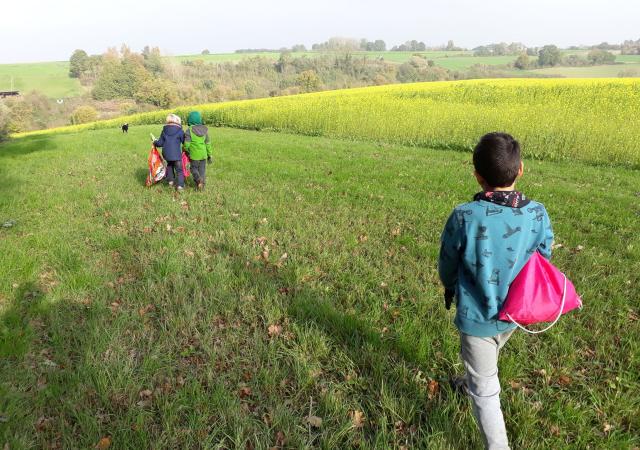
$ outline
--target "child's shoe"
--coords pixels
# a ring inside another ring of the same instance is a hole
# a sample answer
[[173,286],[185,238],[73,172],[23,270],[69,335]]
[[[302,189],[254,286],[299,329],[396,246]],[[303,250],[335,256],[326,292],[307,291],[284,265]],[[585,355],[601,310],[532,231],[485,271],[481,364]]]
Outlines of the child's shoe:
[[204,190],[204,183],[200,182],[197,185],[197,189],[200,191]]
[[174,186],[174,182],[173,181],[169,181],[168,184],[169,187],[173,187]]
[[184,187],[180,186],[178,186],[177,189],[178,192],[180,192],[184,191]]
[[464,376],[456,376],[458,377],[453,377],[449,379],[450,386],[454,392],[463,395],[469,395],[469,392],[466,377]]

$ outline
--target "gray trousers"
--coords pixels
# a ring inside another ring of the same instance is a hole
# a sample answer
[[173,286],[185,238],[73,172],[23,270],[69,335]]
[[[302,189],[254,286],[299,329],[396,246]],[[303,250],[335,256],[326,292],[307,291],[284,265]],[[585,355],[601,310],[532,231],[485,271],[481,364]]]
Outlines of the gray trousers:
[[511,330],[493,337],[477,337],[460,333],[461,339],[461,356],[465,367],[468,392],[472,402],[473,412],[484,439],[485,447],[490,450],[509,450],[509,445],[503,415],[501,410],[499,394],[501,390],[498,375],[498,359],[500,350],[512,335],[515,330]]
[[202,183],[204,186],[206,179],[206,168],[207,160],[192,160],[190,166],[191,172],[193,176],[194,182],[197,184]]

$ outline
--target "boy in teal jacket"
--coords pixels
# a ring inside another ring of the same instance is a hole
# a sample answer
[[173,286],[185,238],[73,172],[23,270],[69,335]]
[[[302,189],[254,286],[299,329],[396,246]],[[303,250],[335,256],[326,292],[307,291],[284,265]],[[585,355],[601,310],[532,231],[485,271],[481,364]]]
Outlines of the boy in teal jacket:
[[212,146],[211,145],[207,127],[202,122],[201,114],[195,110],[189,113],[187,122],[188,128],[185,134],[185,139],[184,148],[191,161],[190,167],[197,189],[201,190],[204,188],[206,180],[206,163],[211,163]]
[[448,308],[453,298],[457,298],[455,324],[459,330],[461,341],[461,354],[466,373],[462,384],[472,400],[474,414],[484,438],[485,446],[490,449],[508,449],[509,445],[499,399],[500,388],[497,363],[499,351],[512,334],[516,326],[496,319],[508,293],[509,285],[535,251],[550,259],[553,234],[549,218],[543,205],[529,199],[514,189],[516,180],[523,172],[519,143],[511,136],[503,133],[491,133],[482,137],[474,151],[473,158],[476,178],[483,190],[475,195],[472,201],[456,207],[449,218],[442,234],[439,261],[439,274],[445,289],[445,300]]

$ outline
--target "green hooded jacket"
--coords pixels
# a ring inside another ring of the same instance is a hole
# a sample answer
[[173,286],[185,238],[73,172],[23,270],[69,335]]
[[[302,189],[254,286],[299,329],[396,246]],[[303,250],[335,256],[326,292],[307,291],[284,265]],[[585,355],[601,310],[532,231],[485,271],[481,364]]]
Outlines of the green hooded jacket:
[[194,111],[189,113],[187,123],[189,127],[185,134],[185,141],[184,146],[185,150],[189,155],[190,159],[198,161],[206,159],[212,156],[212,148],[208,132],[208,128],[202,124],[200,112]]

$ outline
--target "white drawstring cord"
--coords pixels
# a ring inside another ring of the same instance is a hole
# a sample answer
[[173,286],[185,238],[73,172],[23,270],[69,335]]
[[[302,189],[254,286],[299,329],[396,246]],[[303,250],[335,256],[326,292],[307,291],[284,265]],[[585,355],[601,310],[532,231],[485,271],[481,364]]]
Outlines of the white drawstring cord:
[[564,307],[566,296],[566,290],[567,280],[566,275],[563,274],[564,280],[564,285],[561,305],[557,316],[555,320],[547,327],[541,330],[537,331],[530,330],[520,324],[511,317],[509,313],[505,315],[516,325],[521,329],[528,333],[533,334],[538,334],[547,331],[555,325],[558,321],[562,314]]

